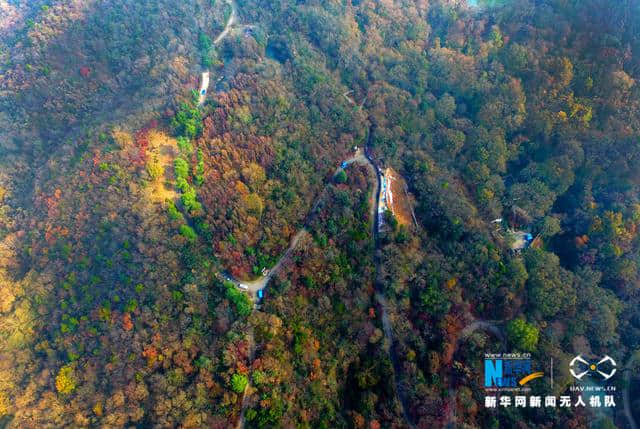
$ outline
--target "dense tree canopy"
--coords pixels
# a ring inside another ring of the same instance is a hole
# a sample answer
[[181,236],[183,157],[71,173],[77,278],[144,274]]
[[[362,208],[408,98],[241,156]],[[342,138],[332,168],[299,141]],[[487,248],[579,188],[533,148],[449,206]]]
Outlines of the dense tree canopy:
[[[485,351],[527,351],[535,362],[611,353],[622,363],[640,346],[640,173],[640,6],[634,1],[504,0],[500,1],[404,0],[297,1],[281,0],[0,1],[0,427],[234,427],[242,414],[244,427],[381,428],[456,426],[475,427],[622,427],[622,376],[616,382],[618,408],[605,419],[576,410],[485,409],[480,374]],[[382,216],[383,227],[375,232],[376,173],[361,154],[395,177],[390,183],[397,206]],[[239,285],[259,280],[272,269],[262,302]],[[196,91],[203,71],[210,72],[210,86],[202,104]],[[571,378],[561,373],[554,389],[565,392]],[[533,388],[551,390],[546,378]]]

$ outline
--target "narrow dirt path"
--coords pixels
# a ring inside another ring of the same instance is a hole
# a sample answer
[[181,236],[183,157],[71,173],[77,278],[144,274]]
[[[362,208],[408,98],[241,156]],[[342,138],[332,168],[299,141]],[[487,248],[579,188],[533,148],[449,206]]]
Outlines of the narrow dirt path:
[[393,348],[394,338],[391,323],[388,314],[387,301],[380,291],[375,293],[375,298],[381,310],[381,319],[385,341],[385,350],[389,355],[394,369],[392,377],[393,377],[393,383],[395,387],[398,400],[405,420],[408,426],[412,428],[414,427],[409,411],[409,409],[400,377],[398,375],[401,369],[399,360],[398,359]]
[[[460,335],[456,341],[455,348],[453,354],[455,356],[461,342],[470,336],[476,331],[480,330],[484,330],[489,332],[496,336],[504,346],[506,341],[504,334],[498,325],[501,323],[498,321],[478,320],[474,320],[469,323],[461,330]],[[458,424],[455,405],[456,399],[456,391],[450,383],[447,409],[447,415],[446,420],[443,426],[446,428],[456,428]]]
[[[243,393],[243,397],[240,416],[239,415],[238,421],[235,427],[236,429],[240,429],[244,428],[245,422],[245,414],[249,401],[249,399],[252,388],[251,376],[248,377],[249,381]],[[255,343],[253,327],[252,328],[251,323],[248,334],[249,348],[249,365],[251,365],[254,359],[255,355]]]

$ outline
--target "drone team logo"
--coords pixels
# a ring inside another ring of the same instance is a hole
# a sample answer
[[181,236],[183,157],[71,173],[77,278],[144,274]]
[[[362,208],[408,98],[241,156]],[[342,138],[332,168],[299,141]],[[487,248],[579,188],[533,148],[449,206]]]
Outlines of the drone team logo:
[[598,361],[588,361],[581,356],[583,355],[578,355],[572,359],[569,365],[570,372],[573,377],[581,381],[588,374],[593,378],[599,379],[603,381],[609,380],[617,371],[617,365],[614,359],[607,355]]

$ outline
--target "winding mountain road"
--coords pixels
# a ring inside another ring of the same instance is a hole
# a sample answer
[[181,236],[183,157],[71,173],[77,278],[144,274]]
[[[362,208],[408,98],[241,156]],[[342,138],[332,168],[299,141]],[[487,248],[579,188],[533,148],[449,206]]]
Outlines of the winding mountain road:
[[232,0],[227,0],[227,4],[231,5],[231,12],[228,19],[224,29],[213,42],[214,46],[215,45],[219,44],[229,33],[237,18],[237,8],[235,2]]
[[[227,0],[227,4],[231,5],[231,12],[228,19],[224,29],[214,40],[213,43],[214,46],[219,44],[230,32],[237,19],[237,6],[233,0]],[[203,72],[201,76],[201,83],[200,88],[198,93],[199,97],[198,102],[198,106],[203,105],[206,98],[209,85],[210,76],[210,72],[208,71]]]
[[240,288],[244,290],[255,300],[258,291],[265,289],[273,276],[280,270],[290,254],[297,246],[302,237],[308,234],[308,231],[303,227],[294,235],[288,248],[275,265],[269,270],[268,274],[252,281],[243,281],[236,278],[225,272],[222,274],[225,280],[230,281]]
[[[265,289],[273,276],[279,272],[293,250],[295,250],[301,239],[309,233],[305,225],[294,235],[287,249],[283,254],[278,261],[269,271],[266,275],[251,281],[243,281],[235,278],[225,271],[222,275],[225,280],[233,282],[236,286],[246,291],[251,297],[255,299],[258,291]],[[357,164],[368,165],[375,174],[376,170],[361,150],[357,150],[353,156],[343,161],[336,169],[334,175],[342,169],[342,165],[347,166],[355,163]],[[321,199],[317,198],[315,203],[309,212],[309,214],[313,213],[316,209]],[[372,217],[376,207],[372,205],[371,213]],[[377,195],[378,186],[376,184],[374,195]],[[326,185],[325,187],[322,192],[326,191]]]

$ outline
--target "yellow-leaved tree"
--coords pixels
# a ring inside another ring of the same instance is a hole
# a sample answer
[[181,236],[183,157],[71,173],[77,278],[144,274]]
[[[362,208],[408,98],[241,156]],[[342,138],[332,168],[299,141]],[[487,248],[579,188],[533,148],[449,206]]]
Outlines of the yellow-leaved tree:
[[70,365],[61,367],[56,378],[56,388],[59,393],[66,394],[70,394],[75,390],[76,386],[76,381],[74,371]]

